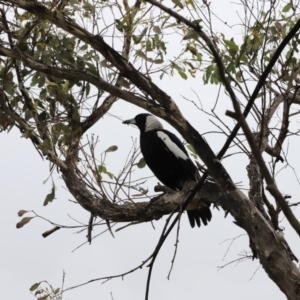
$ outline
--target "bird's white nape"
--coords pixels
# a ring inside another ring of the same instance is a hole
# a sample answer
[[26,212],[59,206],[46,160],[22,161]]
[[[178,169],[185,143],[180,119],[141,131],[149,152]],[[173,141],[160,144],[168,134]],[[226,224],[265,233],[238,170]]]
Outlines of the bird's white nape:
[[190,158],[173,142],[167,134],[161,131],[158,131],[157,134],[160,139],[165,143],[167,147],[177,158],[182,158],[180,159],[186,160]]
[[147,132],[153,130],[159,129],[163,129],[163,127],[161,123],[155,116],[149,115],[148,115],[146,119],[145,126],[145,132]]

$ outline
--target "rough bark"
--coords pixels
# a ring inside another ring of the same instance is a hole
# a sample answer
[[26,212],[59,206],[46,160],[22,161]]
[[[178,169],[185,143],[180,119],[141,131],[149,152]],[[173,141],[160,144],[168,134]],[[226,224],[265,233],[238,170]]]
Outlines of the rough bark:
[[[161,194],[150,201],[144,202],[140,202],[124,201],[124,204],[115,204],[108,200],[92,194],[88,191],[84,183],[81,182],[72,169],[68,169],[66,170],[62,170],[64,180],[69,190],[82,207],[89,211],[94,215],[106,220],[114,222],[146,222],[159,219],[164,215],[170,214],[174,211],[178,211],[184,199],[185,194],[180,191]],[[193,210],[205,205],[205,203],[218,203],[219,197],[218,187],[213,183],[207,182],[197,194],[187,208],[187,210]]]

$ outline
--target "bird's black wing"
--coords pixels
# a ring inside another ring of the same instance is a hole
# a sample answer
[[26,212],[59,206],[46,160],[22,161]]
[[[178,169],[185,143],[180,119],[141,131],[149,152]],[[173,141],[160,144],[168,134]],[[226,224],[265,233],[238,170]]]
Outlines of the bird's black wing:
[[171,132],[170,132],[166,130],[162,129],[158,131],[161,131],[168,135],[168,136],[171,140],[179,149],[183,151],[186,156],[186,159],[179,159],[179,162],[185,171],[186,171],[190,178],[188,179],[194,181],[196,180],[197,168],[194,164],[190,158],[186,149],[183,144],[177,136]]
[[[197,168],[191,160],[183,144],[176,135],[166,130],[159,130],[161,131],[168,135],[168,136],[175,145],[186,154],[187,158],[186,160],[180,159],[178,160],[181,165],[185,171],[189,174],[188,179],[194,181],[196,181],[198,170]],[[210,205],[206,206],[208,207],[203,207],[195,210],[187,211],[188,216],[191,227],[194,227],[196,223],[199,228],[201,224],[201,220],[205,226],[207,225],[210,220],[211,222],[212,215],[210,209]]]
[[169,136],[172,141],[173,142],[189,157],[188,153],[182,142],[180,140],[176,135],[169,131],[164,129],[161,129],[157,131],[161,131],[165,133]]

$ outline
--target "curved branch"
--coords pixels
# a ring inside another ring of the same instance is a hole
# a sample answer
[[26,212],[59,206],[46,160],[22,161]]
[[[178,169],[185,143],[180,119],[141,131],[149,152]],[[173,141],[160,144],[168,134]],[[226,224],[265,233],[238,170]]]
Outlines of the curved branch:
[[[69,190],[81,206],[93,214],[98,216],[103,219],[113,222],[146,222],[159,219],[164,215],[169,214],[175,210],[178,210],[186,195],[182,192],[175,192],[162,194],[154,198],[149,202],[142,202],[134,203],[128,201],[121,205],[119,204],[115,204],[106,199],[95,196],[87,189],[85,184],[78,178],[74,170],[70,166],[69,168],[62,170],[63,178]],[[204,202],[211,203],[211,202],[218,203],[220,198],[220,191],[214,183],[207,182],[192,200],[187,207],[187,210],[191,210],[196,209],[202,206]]]

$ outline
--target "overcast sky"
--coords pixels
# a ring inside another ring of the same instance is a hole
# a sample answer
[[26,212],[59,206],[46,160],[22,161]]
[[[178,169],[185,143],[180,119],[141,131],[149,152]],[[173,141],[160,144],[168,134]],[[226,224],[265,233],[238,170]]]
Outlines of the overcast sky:
[[[30,285],[46,279],[53,287],[61,287],[63,271],[66,273],[64,287],[68,288],[96,278],[123,273],[136,267],[153,252],[166,218],[153,222],[155,229],[148,223],[129,227],[116,233],[114,239],[110,234],[106,233],[94,239],[91,245],[86,244],[74,251],[80,245],[86,242],[86,232],[78,233],[76,229],[60,230],[45,239],[40,235],[45,231],[51,229],[52,225],[41,219],[34,219],[22,229],[16,229],[16,224],[20,219],[16,214],[21,209],[32,210],[47,219],[63,225],[76,225],[76,220],[87,224],[90,214],[69,200],[73,200],[72,196],[65,190],[63,181],[58,174],[53,175],[57,187],[56,200],[47,206],[43,206],[44,198],[51,188],[51,180],[43,184],[49,173],[49,165],[47,161],[42,161],[29,140],[23,139],[17,129],[13,129],[9,134],[5,132],[0,135],[0,164],[1,168],[0,179],[1,200],[0,205],[0,238],[1,242],[0,255],[1,299],[33,299],[29,291]],[[155,263],[150,289],[150,300],[174,299],[200,299],[211,300],[223,298],[234,300],[266,299],[281,300],[286,298],[268,277],[257,261],[247,260],[243,262],[231,264],[224,268],[219,268],[249,252],[249,241],[243,230],[233,224],[231,216],[224,218],[224,212],[214,209],[212,222],[206,227],[191,229],[186,214],[182,217],[178,252],[170,280],[167,279],[174,251],[175,230],[168,238]],[[217,95],[216,87],[203,86],[200,73],[197,78],[186,83],[179,77],[167,78],[157,84],[166,90],[179,105],[187,119],[202,133],[215,129],[208,116],[183,99],[182,94],[197,102],[195,94],[190,90],[191,86],[207,109],[211,107]],[[145,267],[121,279],[114,279],[104,284],[97,282],[66,292],[62,298],[73,300],[89,299],[140,300],[144,298],[148,268]],[[99,154],[112,145],[118,145],[118,152],[108,154],[107,167],[116,174],[121,169],[130,150],[132,138],[138,138],[139,132],[134,127],[123,125],[119,119],[107,116],[87,133],[100,134]],[[245,169],[248,162],[241,154],[224,160],[224,164],[235,182],[241,182],[242,187],[247,188],[248,182]],[[288,167],[277,176],[277,182],[281,191],[293,196],[294,202],[299,194],[299,184],[292,168]],[[142,111],[119,100],[110,112],[123,119],[131,118]],[[289,148],[290,164],[295,168],[295,172],[299,171],[299,138],[291,138]],[[296,256],[300,257],[300,241],[289,225],[284,221],[280,224],[286,228],[286,237]],[[220,149],[225,140],[224,136],[216,134],[204,135],[215,152]],[[232,107],[228,99],[222,95],[218,113],[223,116],[226,109]],[[135,170],[136,176],[151,175],[149,169]],[[157,181],[153,178],[144,185],[151,191]],[[227,7],[224,0],[224,6],[217,7],[223,15],[225,20]],[[93,232],[94,236],[105,228],[98,228]],[[300,217],[299,208],[296,212],[296,217]],[[175,132],[171,127],[164,123],[167,128]],[[236,238],[229,249],[232,238]],[[226,121],[232,127],[232,121]],[[231,22],[232,15],[227,20]]]

